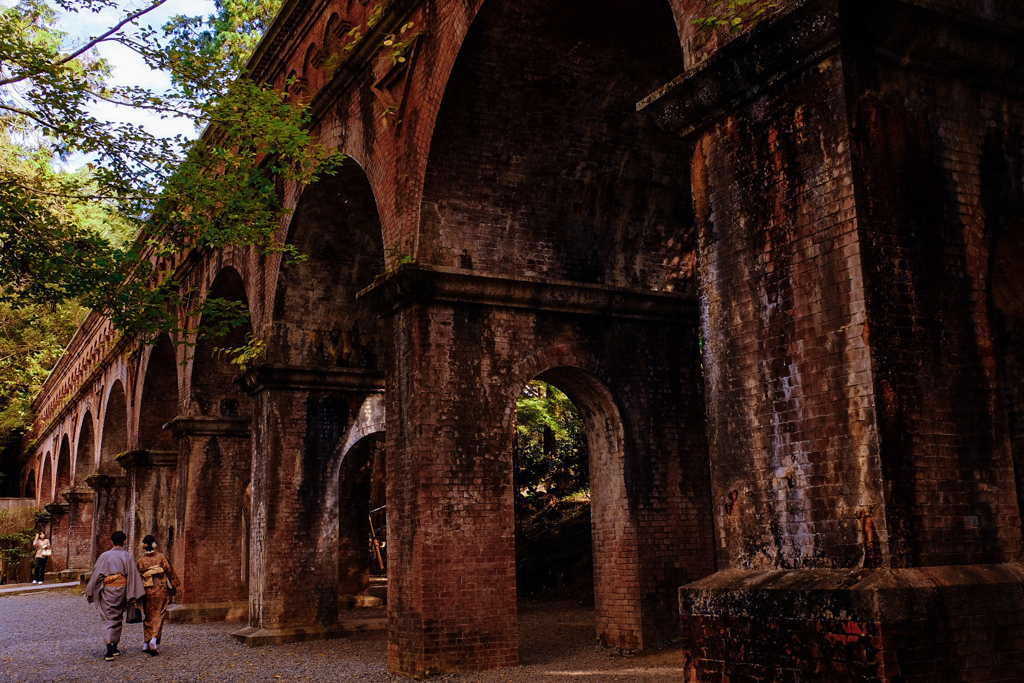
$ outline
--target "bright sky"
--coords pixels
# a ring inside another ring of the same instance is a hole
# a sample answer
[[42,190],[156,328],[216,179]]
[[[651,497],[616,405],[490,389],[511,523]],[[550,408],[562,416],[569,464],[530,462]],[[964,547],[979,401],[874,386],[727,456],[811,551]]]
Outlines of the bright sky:
[[[113,69],[112,82],[116,84],[142,86],[158,92],[166,90],[170,84],[166,73],[150,70],[139,55],[122,45],[108,42],[100,45],[99,53],[109,61]],[[198,133],[190,120],[179,118],[161,119],[159,115],[152,112],[103,103],[93,108],[98,118],[141,125],[155,135],[172,136],[179,133],[191,138],[197,137]],[[120,4],[119,12],[112,9],[96,14],[86,11],[76,14],[66,15],[61,22],[61,28],[68,33],[77,45],[106,31],[130,12],[150,4],[144,0],[130,0]],[[168,0],[164,4],[140,19],[138,23],[159,28],[171,17],[176,15],[205,16],[215,12],[214,0]]]

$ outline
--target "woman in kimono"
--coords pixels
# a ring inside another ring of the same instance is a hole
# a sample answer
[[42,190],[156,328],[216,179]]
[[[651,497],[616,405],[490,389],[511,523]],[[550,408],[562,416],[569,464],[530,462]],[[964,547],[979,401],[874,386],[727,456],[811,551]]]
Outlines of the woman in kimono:
[[144,607],[145,616],[144,623],[144,640],[143,649],[148,655],[155,656],[159,654],[158,650],[164,621],[170,597],[175,594],[180,586],[180,582],[168,560],[156,550],[157,544],[154,535],[147,535],[143,540],[144,555],[136,562],[145,588],[146,597]]

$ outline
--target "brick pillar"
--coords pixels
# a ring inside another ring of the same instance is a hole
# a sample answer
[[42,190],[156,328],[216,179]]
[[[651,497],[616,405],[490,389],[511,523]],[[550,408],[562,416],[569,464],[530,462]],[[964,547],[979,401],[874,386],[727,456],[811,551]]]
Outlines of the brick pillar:
[[111,547],[110,538],[113,532],[119,530],[129,532],[126,522],[127,500],[126,477],[107,474],[97,472],[86,477],[86,483],[93,490],[94,504],[91,565],[99,555]]
[[1021,96],[975,83],[975,74],[1010,79],[1021,31],[980,16],[961,22],[912,2],[852,3],[816,0],[788,3],[784,13],[673,82],[643,107],[693,144],[692,181],[698,225],[708,412],[719,573],[680,588],[681,609],[694,680],[788,680],[847,681],[1013,680],[1024,661],[1024,597],[1020,522],[985,305],[986,272],[979,186],[984,187],[981,142],[1008,106],[1022,110]]
[[178,592],[172,620],[243,619],[247,609],[247,559],[244,555],[245,539],[249,532],[244,523],[245,497],[251,474],[252,450],[249,417],[177,417],[167,425],[179,440],[177,500],[173,565],[182,579],[182,589]]
[[47,572],[59,572],[67,569],[68,553],[69,546],[68,541],[68,519],[69,505],[55,502],[43,507],[50,516],[49,527],[49,535],[53,552],[47,566]]
[[[391,324],[396,331],[394,360],[387,373],[397,381],[389,383],[387,398],[387,479],[389,583],[388,587],[389,669],[409,675],[518,666],[518,643],[513,502],[510,462],[493,447],[494,426],[481,422],[482,407],[478,405],[461,422],[452,402],[471,405],[475,397],[442,396],[446,384],[442,379],[458,372],[451,336],[451,311],[418,302],[397,312]],[[467,430],[479,437],[471,447],[464,440],[457,450],[452,442]]]
[[138,553],[142,539],[150,533],[157,538],[159,549],[171,560],[174,556],[177,495],[177,451],[143,450],[128,451],[117,456],[117,461],[125,471],[126,488],[123,521],[123,530],[128,536],[127,547]]
[[94,494],[92,490],[86,489],[73,489],[64,492],[63,496],[69,502],[68,523],[68,542],[67,569],[86,571],[91,568],[93,555],[93,536]]
[[[367,394],[382,391],[384,378],[380,372],[357,369],[326,369],[274,366],[265,366],[246,372],[241,381],[255,397],[254,460],[252,487],[251,575],[249,597],[249,626],[234,634],[237,639],[250,645],[328,637],[338,634],[339,568],[355,564],[365,566],[368,554],[365,535],[361,541],[351,541],[355,531],[351,525],[339,526],[339,497],[348,497],[352,492],[338,489],[344,438]],[[345,571],[347,592],[358,593],[368,586],[368,576]]]

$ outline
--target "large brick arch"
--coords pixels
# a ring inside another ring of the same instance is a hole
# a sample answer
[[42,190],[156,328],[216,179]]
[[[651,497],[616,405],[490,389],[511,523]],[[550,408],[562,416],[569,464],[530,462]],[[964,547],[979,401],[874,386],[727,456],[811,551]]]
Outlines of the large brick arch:
[[175,346],[169,335],[165,333],[158,336],[157,340],[146,348],[143,362],[140,366],[140,376],[135,400],[138,426],[137,444],[140,449],[153,450],[176,450],[176,444],[172,433],[163,427],[177,416],[180,408],[179,387],[179,368]]
[[274,324],[269,360],[293,365],[379,369],[382,350],[377,314],[355,298],[356,294],[371,284],[384,269],[384,251],[381,225],[373,189],[359,164],[349,156],[337,170],[303,189],[290,223],[287,241],[306,257],[301,262],[282,264],[273,288],[272,317]]
[[83,415],[79,425],[77,433],[74,463],[72,474],[72,480],[75,486],[84,485],[85,477],[92,473],[97,458],[95,447],[96,442],[95,433],[95,423],[91,410],[86,410]]
[[[245,345],[252,332],[251,320],[233,327],[224,334],[208,334],[207,324],[201,317],[197,326],[197,337],[190,364],[188,414],[195,415],[232,417],[251,414],[251,398],[233,383],[239,369],[230,362],[230,357],[226,350],[239,348]],[[206,293],[206,297],[213,297],[232,302],[241,302],[246,308],[251,310],[246,284],[238,270],[231,266],[227,266],[218,271]]]
[[127,399],[123,382],[118,378],[111,385],[107,395],[103,410],[103,425],[100,437],[100,450],[98,466],[98,471],[109,474],[117,471],[118,467],[115,457],[128,450],[129,417]]
[[43,458],[40,470],[40,476],[38,488],[38,501],[42,506],[52,501],[53,497],[54,484],[53,477],[54,470],[52,453],[48,451]]
[[661,0],[546,3],[488,0],[474,19],[449,78],[433,132],[424,183],[417,260],[441,266],[655,289],[693,289],[693,236],[689,210],[687,160],[680,147],[646,117],[636,113],[636,102],[683,70],[682,61],[670,7]]
[[30,469],[23,482],[21,493],[20,491],[22,497],[35,499],[37,490],[37,474],[35,469]]
[[52,498],[54,499],[61,494],[62,489],[71,485],[72,481],[72,466],[71,443],[68,435],[64,434],[61,440],[55,468],[53,494]]

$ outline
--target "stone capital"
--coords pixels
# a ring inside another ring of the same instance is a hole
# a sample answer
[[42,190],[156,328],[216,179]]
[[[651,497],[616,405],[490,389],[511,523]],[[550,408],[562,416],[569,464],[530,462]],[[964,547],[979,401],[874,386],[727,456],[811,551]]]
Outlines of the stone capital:
[[251,419],[247,417],[184,416],[177,416],[162,427],[166,429],[170,429],[175,437],[180,438],[187,436],[230,436],[247,437],[251,435]]
[[68,489],[61,492],[61,494],[69,503],[73,504],[88,503],[93,502],[94,498],[94,494],[92,490],[86,489]]
[[103,489],[106,490],[117,487],[124,487],[126,484],[126,476],[97,472],[87,476],[85,480],[87,485],[95,491]]
[[664,292],[558,280],[529,276],[507,276],[463,269],[415,264],[405,264],[374,284],[358,293],[357,298],[366,300],[385,316],[416,301],[486,305],[546,312],[643,320],[697,323],[699,304],[696,296],[675,292]]
[[44,506],[44,508],[51,518],[59,517],[68,513],[70,506],[69,504],[53,502]]
[[246,392],[253,395],[266,391],[288,391],[379,392],[384,390],[384,376],[382,371],[358,368],[324,368],[278,365],[263,365],[246,370],[236,381]]
[[751,32],[734,40],[638,103],[637,111],[653,116],[661,127],[687,138],[709,128],[729,113],[762,97],[800,72],[837,57],[844,62],[859,60],[897,65],[902,68],[997,84],[1001,88],[1024,88],[1024,71],[1020,69],[1015,28],[984,21],[968,21],[924,6],[919,0],[887,0],[878,4],[837,0],[807,0],[766,21]]

